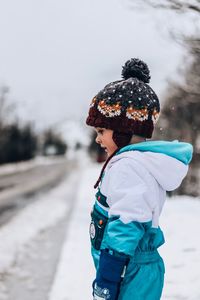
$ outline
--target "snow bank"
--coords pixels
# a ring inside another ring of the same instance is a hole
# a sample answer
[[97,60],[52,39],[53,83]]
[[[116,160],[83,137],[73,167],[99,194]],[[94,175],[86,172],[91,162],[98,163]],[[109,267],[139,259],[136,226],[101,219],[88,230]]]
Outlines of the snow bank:
[[94,191],[93,186],[99,174],[99,166],[89,164],[88,168],[84,170],[82,177],[81,184],[78,191],[78,197],[70,225],[66,237],[56,275],[55,280],[49,295],[49,300],[67,300],[88,299],[92,299],[91,282],[95,275],[92,260],[90,254],[90,244],[88,231],[90,220],[90,213],[94,197]]

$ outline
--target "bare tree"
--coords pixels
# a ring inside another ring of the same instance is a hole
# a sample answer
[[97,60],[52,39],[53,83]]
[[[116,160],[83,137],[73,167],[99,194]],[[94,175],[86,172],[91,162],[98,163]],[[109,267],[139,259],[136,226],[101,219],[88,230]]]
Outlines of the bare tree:
[[10,90],[8,86],[4,85],[0,86],[0,128],[4,125],[5,125],[11,113],[15,110],[16,106],[15,104],[9,101],[8,96]]
[[[184,70],[184,80],[180,85],[176,82],[172,82],[169,84],[168,91],[163,107],[159,124],[161,129],[154,135],[159,138],[161,136],[168,139],[178,139],[192,143],[194,150],[193,160],[192,160],[188,175],[181,186],[176,192],[179,194],[186,194],[196,196],[200,196],[200,117],[199,119],[200,111],[200,41],[199,28],[195,36],[186,36],[180,33],[178,37],[176,32],[171,33],[171,37],[188,48],[188,59],[182,63],[187,67]],[[193,12],[199,22],[200,6],[200,0],[164,0],[160,1],[154,0],[129,0],[133,7],[141,8],[141,6],[148,8],[167,10],[181,14],[185,14]]]
[[[192,0],[194,1],[188,0],[190,1],[184,0],[164,0],[160,1],[154,0],[143,0],[143,3],[146,5],[154,8],[167,9],[176,11],[180,13],[185,13],[189,11],[191,11],[199,14],[200,12],[200,0]],[[140,1],[136,1],[132,0],[134,1],[134,6],[141,6],[141,0]]]
[[[193,159],[191,163],[191,167],[188,175],[184,181],[184,183],[177,192],[179,194],[187,194],[195,196],[200,196],[200,171],[199,173],[200,165],[200,117],[199,119],[200,111],[200,42],[198,38],[192,38],[187,40],[186,46],[188,46],[192,59],[184,71],[184,76],[185,80],[180,84],[174,82],[170,84],[168,91],[170,91],[165,100],[162,110],[162,116],[159,122],[159,125],[162,130],[160,131],[163,137],[169,139],[178,139],[182,141],[190,142],[194,148],[194,152]],[[156,134],[160,136],[160,133]]]

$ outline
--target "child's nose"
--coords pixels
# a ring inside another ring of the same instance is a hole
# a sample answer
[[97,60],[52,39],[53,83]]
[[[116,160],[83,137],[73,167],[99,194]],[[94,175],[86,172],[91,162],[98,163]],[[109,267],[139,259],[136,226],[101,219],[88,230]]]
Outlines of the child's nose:
[[96,142],[96,143],[100,144],[100,138],[97,136],[95,140]]

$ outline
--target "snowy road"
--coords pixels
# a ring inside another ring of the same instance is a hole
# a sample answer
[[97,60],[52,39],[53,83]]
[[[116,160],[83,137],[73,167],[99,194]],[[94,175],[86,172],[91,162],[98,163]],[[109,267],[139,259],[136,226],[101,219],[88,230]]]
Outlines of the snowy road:
[[[94,276],[94,270],[90,254],[90,246],[88,232],[88,228],[90,220],[90,212],[94,196],[93,185],[100,171],[100,166],[86,161],[58,186],[27,207],[8,223],[0,229],[0,300],[64,300],[91,299],[91,283]],[[164,258],[166,267],[165,285],[162,300],[200,300],[200,241],[199,237],[200,219],[200,200],[187,197],[177,197],[167,200],[161,219],[161,225],[165,234],[166,244],[159,250]]]
[[9,200],[18,197],[18,196],[31,194],[50,184],[59,180],[67,171],[68,165],[71,167],[72,163],[68,161],[65,157],[55,162],[51,161],[47,164],[38,165],[36,164],[29,168],[25,170],[18,172],[14,172],[10,174],[1,174],[1,168],[0,171],[0,192],[1,190],[0,197],[0,208]]
[[[46,190],[48,190],[57,184],[72,167],[74,164],[74,162],[68,160],[64,157],[57,159],[45,159],[39,163],[33,162],[32,161],[18,164],[18,168],[13,168],[12,173],[7,171],[11,170],[3,165],[0,169],[0,226],[6,222],[19,210],[27,205],[38,197],[38,192],[43,192]],[[4,174],[5,170],[8,172]],[[37,193],[36,197],[33,196]],[[3,168],[4,172],[1,172]]]
[[53,279],[61,249],[70,219],[71,212],[73,208],[76,195],[77,174],[78,170],[74,169],[59,185],[45,194],[41,194],[37,196],[37,201],[31,203],[12,218],[10,222],[0,228],[0,300],[43,300],[48,299],[48,295]]

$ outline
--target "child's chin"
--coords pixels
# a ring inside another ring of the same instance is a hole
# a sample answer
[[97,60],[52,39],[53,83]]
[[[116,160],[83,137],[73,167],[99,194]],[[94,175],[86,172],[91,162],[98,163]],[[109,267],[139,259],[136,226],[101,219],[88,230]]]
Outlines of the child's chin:
[[107,151],[105,151],[107,155],[107,157],[109,157],[113,154]]
[[108,157],[110,156],[110,154],[107,149],[104,149],[105,152]]

